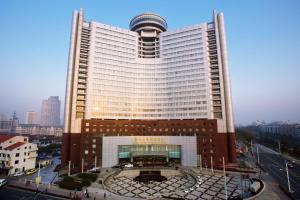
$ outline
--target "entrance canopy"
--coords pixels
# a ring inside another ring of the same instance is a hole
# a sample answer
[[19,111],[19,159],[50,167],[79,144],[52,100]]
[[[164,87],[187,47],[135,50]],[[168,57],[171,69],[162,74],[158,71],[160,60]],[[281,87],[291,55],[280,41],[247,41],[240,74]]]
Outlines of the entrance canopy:
[[181,147],[180,145],[160,144],[139,144],[135,145],[119,145],[118,150],[118,155],[119,159],[126,158],[142,157],[143,156],[147,157],[152,156],[156,156],[170,158],[175,158],[180,159],[181,155]]

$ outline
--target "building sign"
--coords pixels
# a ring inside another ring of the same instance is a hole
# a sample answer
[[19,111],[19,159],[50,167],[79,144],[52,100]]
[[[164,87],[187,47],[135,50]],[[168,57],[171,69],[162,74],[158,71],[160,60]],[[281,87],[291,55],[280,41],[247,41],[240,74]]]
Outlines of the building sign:
[[155,137],[134,137],[133,142],[135,144],[166,144],[165,140],[163,139],[165,138]]

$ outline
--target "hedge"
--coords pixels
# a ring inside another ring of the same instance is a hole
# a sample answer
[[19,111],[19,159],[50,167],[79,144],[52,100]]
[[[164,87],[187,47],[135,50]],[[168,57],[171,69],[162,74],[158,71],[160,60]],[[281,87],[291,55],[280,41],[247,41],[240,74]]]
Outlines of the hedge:
[[81,173],[76,176],[82,179],[86,179],[90,181],[91,182],[95,182],[97,179],[97,174],[89,173]]

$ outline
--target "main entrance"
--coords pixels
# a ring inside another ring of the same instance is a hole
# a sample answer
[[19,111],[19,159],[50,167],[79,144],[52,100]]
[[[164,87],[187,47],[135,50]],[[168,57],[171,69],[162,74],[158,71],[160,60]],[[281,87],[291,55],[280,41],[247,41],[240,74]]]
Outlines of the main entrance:
[[181,146],[179,145],[154,144],[153,144],[140,144],[136,145],[119,145],[118,148],[118,153],[119,163],[126,163],[130,162],[134,164],[136,166],[163,166],[168,164],[169,163],[176,163],[180,164],[181,162]]

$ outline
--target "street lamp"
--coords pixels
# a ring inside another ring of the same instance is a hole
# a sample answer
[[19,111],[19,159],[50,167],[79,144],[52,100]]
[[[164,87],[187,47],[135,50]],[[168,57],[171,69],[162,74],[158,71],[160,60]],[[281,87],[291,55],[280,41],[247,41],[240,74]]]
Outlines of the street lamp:
[[289,174],[288,170],[287,161],[285,159],[286,170],[286,174],[287,176],[288,188],[290,194],[292,192],[291,189],[289,178]]
[[223,156],[223,166],[224,180],[225,195],[225,199],[227,200],[228,196],[227,198],[228,195],[227,194],[227,185],[226,181],[227,183],[226,177],[225,164],[225,160]]
[[257,145],[257,154],[258,164],[260,164],[259,149]]

